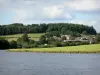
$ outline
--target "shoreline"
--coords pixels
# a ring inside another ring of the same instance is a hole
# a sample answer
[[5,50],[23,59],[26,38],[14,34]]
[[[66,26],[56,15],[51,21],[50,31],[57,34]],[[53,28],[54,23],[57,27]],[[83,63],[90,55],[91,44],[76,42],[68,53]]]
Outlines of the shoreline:
[[31,48],[25,49],[27,48],[23,49],[8,49],[7,52],[28,52],[41,53],[100,53],[100,44],[93,44],[91,45],[86,45],[74,46],[60,47],[46,48]]
[[85,51],[69,51],[71,52],[64,51],[54,52],[56,51],[49,52],[51,51],[6,51],[9,52],[27,52],[40,53],[62,53],[75,54],[100,54],[100,51],[87,52]]

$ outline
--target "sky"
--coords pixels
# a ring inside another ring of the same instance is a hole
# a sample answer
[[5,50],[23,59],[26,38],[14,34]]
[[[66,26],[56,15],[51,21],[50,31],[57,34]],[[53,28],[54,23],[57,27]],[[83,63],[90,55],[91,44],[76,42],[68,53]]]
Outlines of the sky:
[[0,0],[0,25],[16,23],[30,24],[35,23],[61,23],[59,22],[64,23],[74,23],[83,24],[91,26],[95,26],[94,27],[98,33],[99,31],[100,33],[100,0]]

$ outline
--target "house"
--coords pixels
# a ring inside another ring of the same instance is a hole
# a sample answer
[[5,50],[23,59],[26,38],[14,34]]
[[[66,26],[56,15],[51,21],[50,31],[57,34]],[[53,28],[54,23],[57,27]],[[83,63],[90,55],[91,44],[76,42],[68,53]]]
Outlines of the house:
[[54,36],[52,37],[56,40],[61,40],[61,38],[56,36]]
[[73,37],[70,35],[62,35],[61,37],[62,39],[65,38],[64,40],[75,40],[75,37]]
[[96,43],[96,38],[94,37],[90,38],[89,39],[89,43],[91,44]]
[[89,44],[96,43],[96,41],[95,36],[85,36],[77,37],[73,37],[70,35],[61,35],[61,37],[53,36],[54,39],[59,40],[64,40],[62,41],[66,42],[70,41],[68,42],[72,41],[70,42],[77,41],[83,42],[87,42],[91,43]]
[[75,40],[78,41],[82,40],[82,37],[76,37]]

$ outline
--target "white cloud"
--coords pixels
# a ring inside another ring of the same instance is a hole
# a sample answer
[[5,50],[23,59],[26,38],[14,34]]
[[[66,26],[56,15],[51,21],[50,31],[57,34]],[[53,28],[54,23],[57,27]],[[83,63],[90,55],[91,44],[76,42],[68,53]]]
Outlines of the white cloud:
[[45,16],[46,16],[50,18],[54,18],[62,14],[63,12],[64,11],[55,6],[51,6],[53,7],[44,7],[44,12]]
[[[93,10],[94,12],[99,11],[100,13],[100,0],[0,0],[0,11],[5,10],[7,11],[2,11],[8,13],[13,12],[15,14],[13,20],[13,22],[31,23],[35,23],[34,22],[38,23],[43,22],[41,23],[46,22],[46,23],[49,22],[65,22],[69,21],[73,23],[76,23],[89,25],[93,25],[97,28],[96,29],[100,31],[99,29],[100,29],[99,23],[98,21],[94,21],[99,19],[100,19],[100,17],[91,17],[94,19],[92,19],[93,21],[87,21],[88,19],[84,21],[85,17],[83,19],[83,17],[79,15],[75,16],[76,14],[76,10],[77,12],[78,10],[77,15],[80,11],[85,14],[87,12],[90,11],[91,14]],[[76,17],[80,20],[75,20],[77,19],[73,17]],[[91,15],[87,16],[89,17],[93,16]],[[100,14],[98,15],[96,16],[100,16]],[[84,12],[85,10],[85,13]]]
[[90,21],[84,20],[71,20],[68,22],[72,23],[81,24],[89,25],[92,26],[97,24],[97,21],[92,21],[88,20]]
[[63,4],[71,9],[83,11],[85,11],[98,10],[99,9],[100,11],[100,1],[98,0],[71,0],[73,1],[66,2]]
[[17,14],[14,16],[14,18],[13,22],[25,22],[30,20],[33,21],[31,20],[35,21],[34,20],[40,21],[38,20],[46,20],[46,21],[50,20],[54,21],[52,20],[63,19],[71,19],[72,17],[71,13],[63,11],[65,10],[63,9],[58,6],[50,6],[52,7],[49,6],[47,7],[36,7],[30,8],[26,7],[26,8],[21,7],[18,9],[19,8],[13,9],[11,10],[15,13]]
[[44,7],[44,17],[46,17],[52,19],[56,19],[54,18],[58,19],[56,18],[60,19],[58,18],[67,19],[71,19],[72,17],[71,13],[67,12],[64,11],[64,9],[58,6],[52,6],[50,7]]
[[8,9],[4,7],[7,7],[8,3],[9,5],[9,0],[4,1],[6,0],[0,0],[0,10],[4,9]]
[[70,13],[66,13],[65,16],[66,18],[71,19],[72,17],[72,15]]

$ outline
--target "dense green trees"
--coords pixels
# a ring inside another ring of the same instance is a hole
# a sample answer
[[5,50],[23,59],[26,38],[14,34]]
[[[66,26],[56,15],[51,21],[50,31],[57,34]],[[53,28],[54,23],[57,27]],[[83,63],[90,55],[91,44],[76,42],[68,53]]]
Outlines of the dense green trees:
[[[40,48],[55,47],[71,46],[84,45],[91,44],[87,41],[63,41],[66,40],[65,36],[64,38],[63,36],[61,40],[57,39],[56,39],[53,37],[49,36],[46,34],[45,34],[41,36],[39,41],[35,41],[30,39],[29,38],[26,32],[24,35],[23,33],[23,36],[18,38],[17,41],[15,41],[13,40],[8,42],[8,41],[4,39],[6,38],[0,38],[0,49],[5,49],[12,48],[16,49],[14,48],[36,48],[36,47]],[[97,43],[100,43],[100,34],[98,34],[97,33],[96,38]]]
[[3,38],[1,36],[0,39],[0,49],[8,49],[9,47],[9,42]]
[[89,26],[76,24],[62,23],[55,23],[57,24],[53,23],[55,24],[49,24],[48,27],[47,31],[49,32],[54,31],[58,31],[62,34],[72,34],[73,32],[76,33],[80,33],[80,34],[84,31],[85,31],[89,34],[96,34],[96,30],[92,27],[94,26]]
[[26,33],[22,36],[22,40],[26,42],[29,42],[29,39],[27,33]]
[[[13,41],[9,42],[6,40],[2,38],[0,38],[0,48],[2,49],[6,48],[4,49],[9,48],[26,48],[41,47],[53,47],[57,46],[55,47],[67,46],[78,45],[85,44],[89,44],[86,42],[63,42],[62,40],[66,39],[65,37],[61,38],[63,39],[59,41],[60,40],[56,40],[52,37],[54,36],[61,37],[61,35],[70,35],[74,37],[78,37],[82,35],[81,34],[85,35],[92,34],[90,35],[95,35],[97,34],[95,28],[94,30],[93,26],[89,26],[77,24],[65,23],[54,23],[44,24],[46,23],[42,24],[38,24],[24,25],[20,23],[13,23],[15,24],[4,25],[0,25],[0,35],[16,34],[20,33],[24,33],[24,35],[23,36],[18,38],[17,41]],[[39,40],[40,41],[36,41],[29,39],[29,38],[27,34],[28,33],[45,33],[45,35],[41,36]],[[100,41],[100,35],[99,33],[96,37],[96,39],[99,43]]]
[[99,44],[100,42],[100,34],[99,32],[96,36],[96,40]]
[[[23,35],[22,37],[20,37],[17,39],[17,46],[18,48],[34,48],[35,47],[35,48],[38,47],[38,45],[40,45],[40,44],[45,44],[43,43],[45,41],[41,39],[41,41],[34,41],[35,40],[29,39],[29,37],[28,37],[27,33],[24,34]],[[42,41],[42,42],[41,41]],[[41,43],[40,42],[41,42]]]
[[88,34],[87,31],[83,31],[82,33],[83,35],[87,35]]
[[23,33],[23,36],[18,38],[17,41],[17,47],[20,48],[29,48],[33,47],[34,41],[34,40],[29,39],[28,35],[27,34],[26,32],[24,35]]
[[44,44],[47,43],[45,35],[42,35],[39,40],[40,44]]
[[15,24],[4,25],[0,25],[0,35],[16,34],[21,33],[39,33],[52,32],[54,36],[55,35],[59,36],[61,34],[72,34],[70,35],[77,34],[78,35],[84,32],[84,31],[88,33],[86,34],[91,34],[95,35],[96,34],[96,30],[92,27],[94,26],[89,26],[77,24],[65,23],[54,23],[44,24],[46,23],[42,24],[38,24],[24,25],[20,23],[13,23]]
[[17,42],[13,40],[9,42],[9,48],[15,48],[13,49],[17,48]]
[[0,49],[4,49],[15,48],[13,49],[17,48],[17,42],[13,40],[11,41],[7,41],[5,38],[1,37],[0,38]]

